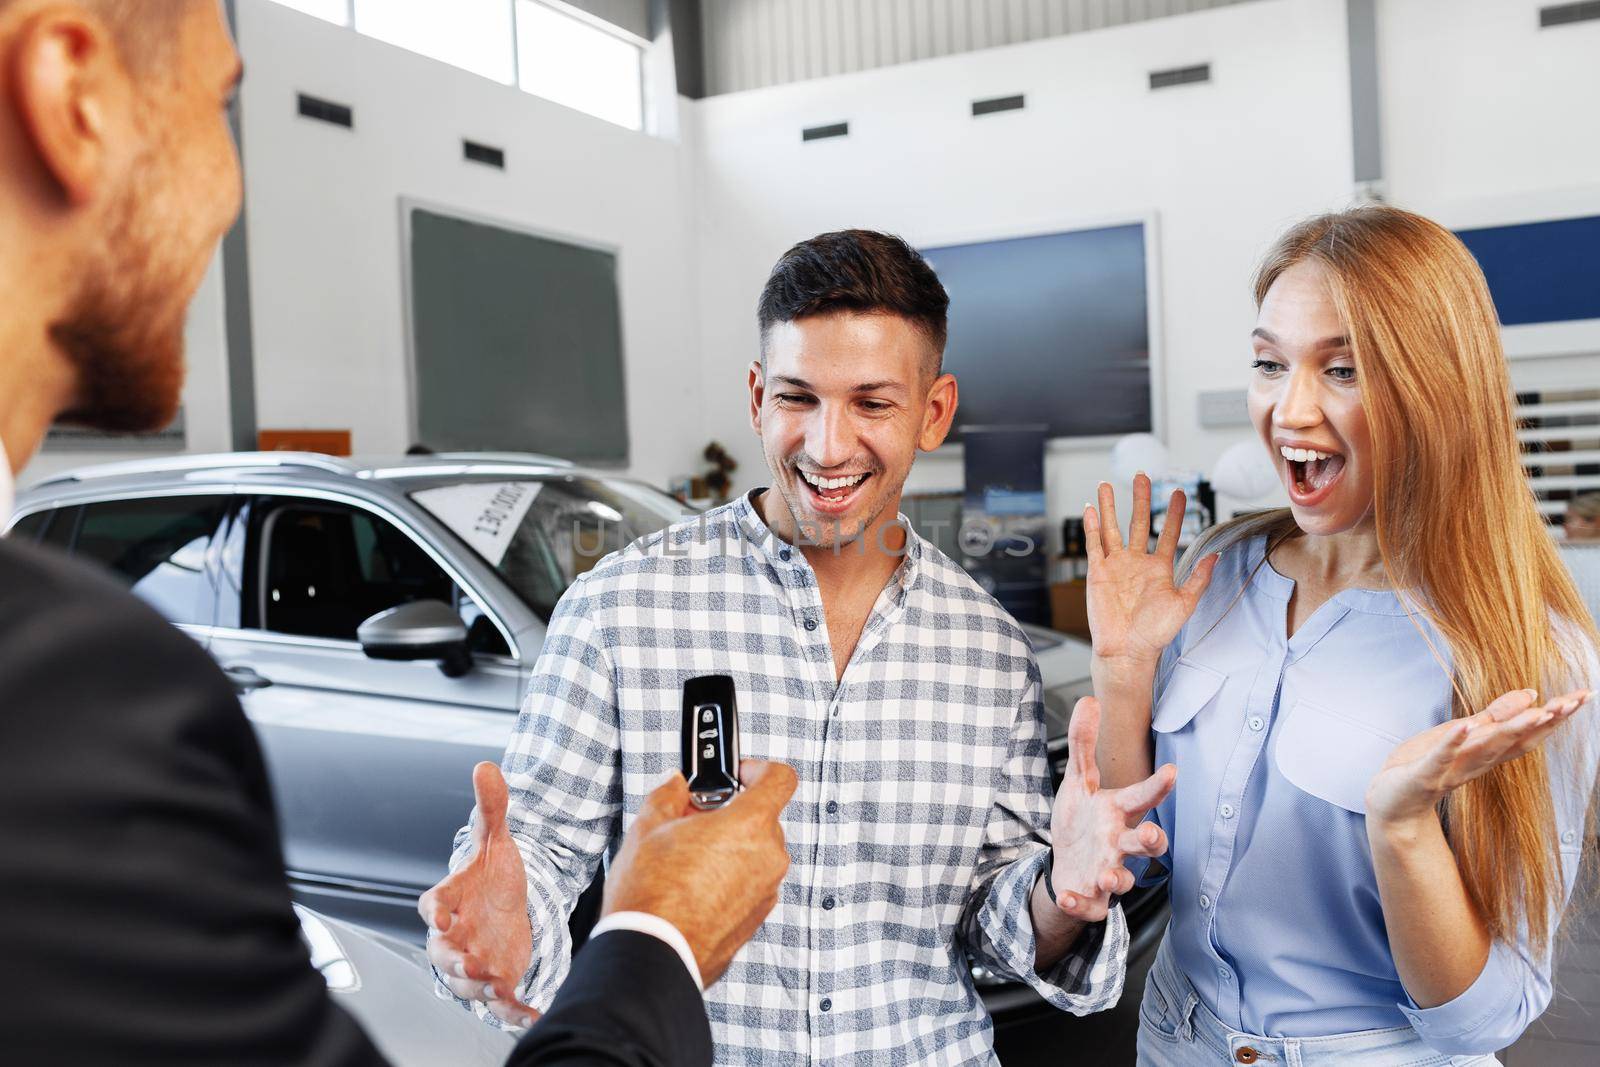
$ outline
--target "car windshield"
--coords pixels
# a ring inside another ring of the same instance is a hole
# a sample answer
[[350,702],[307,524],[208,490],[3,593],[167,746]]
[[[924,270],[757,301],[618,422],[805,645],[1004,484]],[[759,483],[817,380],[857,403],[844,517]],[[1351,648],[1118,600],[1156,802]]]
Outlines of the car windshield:
[[561,473],[550,477],[466,481],[412,491],[409,497],[437,518],[493,567],[530,608],[546,622],[564,591],[604,556],[693,513],[674,498],[639,482]]

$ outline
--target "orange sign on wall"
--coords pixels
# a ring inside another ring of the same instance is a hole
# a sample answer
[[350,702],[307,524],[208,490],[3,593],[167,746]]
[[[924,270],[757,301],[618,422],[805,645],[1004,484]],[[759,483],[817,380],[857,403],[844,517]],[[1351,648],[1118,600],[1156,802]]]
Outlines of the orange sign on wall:
[[351,430],[321,430],[301,429],[297,430],[258,430],[258,449],[265,451],[299,451],[320,453],[335,456],[351,456]]

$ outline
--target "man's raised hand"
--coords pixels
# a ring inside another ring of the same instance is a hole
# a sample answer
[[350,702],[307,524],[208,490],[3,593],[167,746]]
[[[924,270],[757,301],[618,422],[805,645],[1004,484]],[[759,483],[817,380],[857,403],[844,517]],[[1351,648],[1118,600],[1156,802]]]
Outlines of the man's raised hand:
[[467,862],[419,898],[418,912],[429,927],[427,955],[452,992],[466,1000],[485,1002],[499,1019],[516,1026],[530,1026],[539,1015],[516,1000],[514,990],[521,983],[532,956],[532,934],[527,909],[527,880],[523,862],[506,825],[508,789],[497,765],[484,761],[474,768],[473,779],[476,807],[472,827],[473,853]]
[[1073,919],[1095,923],[1107,917],[1111,895],[1125,893],[1133,887],[1134,877],[1124,864],[1129,857],[1159,857],[1167,851],[1167,837],[1158,825],[1143,822],[1145,816],[1171,792],[1177,776],[1177,767],[1167,763],[1142,781],[1120,789],[1100,789],[1095,757],[1100,715],[1099,703],[1092,696],[1078,700],[1069,723],[1069,763],[1052,811],[1052,881],[1059,909]]

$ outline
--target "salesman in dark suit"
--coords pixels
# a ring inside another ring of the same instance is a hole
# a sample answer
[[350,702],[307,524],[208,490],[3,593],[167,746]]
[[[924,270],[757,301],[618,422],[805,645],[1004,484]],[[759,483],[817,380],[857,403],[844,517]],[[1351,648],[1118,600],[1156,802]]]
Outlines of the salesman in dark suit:
[[[109,580],[42,549],[0,542],[0,1008],[0,1059],[27,1064],[366,1065],[382,1062],[365,1033],[331,1001],[297,934],[261,753],[228,682],[197,646]],[[180,393],[184,313],[218,241],[240,207],[239,169],[224,112],[241,70],[216,0],[0,0],[0,520],[10,512],[11,480],[58,417],[112,430],[155,429],[171,419]],[[512,1064],[708,1064],[712,1050],[696,978],[711,982],[768,910],[788,862],[776,817],[795,786],[793,772],[778,765],[749,765],[750,791],[713,816],[688,816],[681,779],[663,784],[615,863],[605,911],[623,927],[594,938],[549,1013],[518,1046]],[[472,924],[476,906],[438,896],[429,902],[437,921]],[[487,870],[503,857],[488,817],[475,864]],[[480,771],[475,784],[487,812],[498,776]]]

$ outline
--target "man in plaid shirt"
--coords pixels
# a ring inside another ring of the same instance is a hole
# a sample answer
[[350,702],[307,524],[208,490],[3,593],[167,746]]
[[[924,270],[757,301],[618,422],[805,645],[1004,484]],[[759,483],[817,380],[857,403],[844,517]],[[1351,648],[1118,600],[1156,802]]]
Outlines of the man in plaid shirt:
[[[1120,995],[1129,934],[1112,896],[1133,885],[1123,859],[1165,852],[1163,832],[1140,819],[1172,788],[1173,767],[1123,791],[1099,790],[1093,763],[1098,707],[1081,701],[1069,732],[1074,764],[1052,807],[1037,665],[1023,631],[962,569],[907,527],[897,507],[915,453],[942,444],[957,406],[956,379],[940,372],[948,300],[932,269],[900,239],[863,230],[820,235],[789,250],[774,269],[760,300],[761,358],[749,368],[751,423],[761,438],[774,484],[610,555],[573,585],[556,609],[503,767],[512,798],[505,824],[489,827],[489,848],[474,851],[464,829],[441,889],[460,904],[447,930],[431,930],[430,955],[450,991],[509,1024],[525,1025],[555,996],[571,956],[567,916],[651,790],[679,767],[682,682],[693,675],[729,673],[739,688],[743,752],[793,766],[801,783],[782,820],[792,865],[771,915],[705,997],[721,1064],[993,1063],[992,1024],[971,980],[968,958],[1030,985],[1054,1006],[1080,1015],[1110,1007]],[[482,853],[519,851],[525,886]]]

